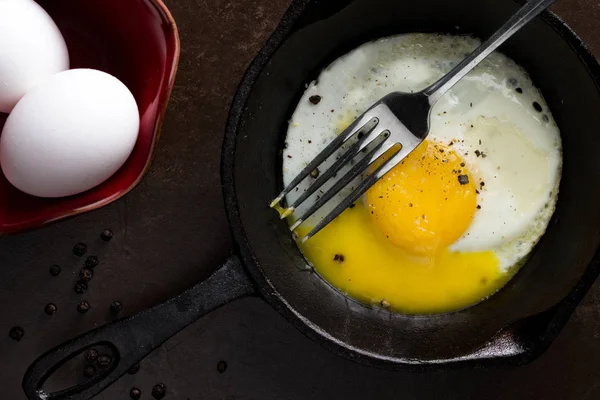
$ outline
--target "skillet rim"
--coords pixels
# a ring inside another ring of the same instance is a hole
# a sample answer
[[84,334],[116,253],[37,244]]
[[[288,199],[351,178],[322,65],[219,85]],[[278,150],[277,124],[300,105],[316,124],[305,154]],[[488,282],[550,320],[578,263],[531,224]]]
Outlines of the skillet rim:
[[[235,184],[235,153],[237,146],[238,133],[252,89],[271,58],[294,30],[306,7],[316,0],[293,0],[274,31],[245,71],[233,97],[226,123],[221,155],[221,180],[226,212],[231,232],[233,236],[234,251],[241,256],[242,264],[256,284],[263,299],[274,308],[293,326],[305,335],[330,351],[345,358],[365,365],[390,369],[400,369],[417,371],[428,371],[460,366],[493,367],[527,364],[543,354],[564,327],[575,309],[600,274],[600,245],[597,249],[591,261],[578,281],[566,296],[543,314],[549,312],[555,314],[548,320],[546,329],[535,342],[526,347],[518,354],[506,356],[491,355],[478,358],[469,358],[469,356],[476,356],[476,352],[461,358],[424,361],[402,359],[395,357],[388,357],[353,347],[329,334],[296,311],[277,290],[262,271],[254,255],[241,219]],[[583,40],[563,20],[550,10],[546,10],[538,16],[555,31],[575,53],[587,71],[596,88],[600,93],[600,64]],[[498,335],[491,338],[490,343],[504,332],[502,329]]]

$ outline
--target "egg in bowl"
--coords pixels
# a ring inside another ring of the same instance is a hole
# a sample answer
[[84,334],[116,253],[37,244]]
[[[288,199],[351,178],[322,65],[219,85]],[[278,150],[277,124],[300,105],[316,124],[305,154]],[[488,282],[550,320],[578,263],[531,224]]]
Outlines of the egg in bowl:
[[[377,304],[403,313],[426,314],[454,311],[471,305],[493,294],[513,276],[544,232],[555,208],[562,165],[560,134],[544,100],[524,70],[502,54],[494,53],[459,83],[437,103],[432,112],[430,133],[427,139],[401,163],[387,174],[358,201],[311,239],[299,245],[306,259],[322,277],[343,292],[364,303]],[[341,57],[323,71],[307,88],[290,120],[283,157],[283,179],[285,185],[340,132],[375,101],[392,91],[415,92],[433,83],[480,43],[472,37],[428,34],[409,34],[391,37],[368,43]],[[285,199],[291,203],[312,181],[308,179]],[[311,229],[310,219],[297,229],[300,237]],[[353,188],[349,186],[328,203],[335,204]]]

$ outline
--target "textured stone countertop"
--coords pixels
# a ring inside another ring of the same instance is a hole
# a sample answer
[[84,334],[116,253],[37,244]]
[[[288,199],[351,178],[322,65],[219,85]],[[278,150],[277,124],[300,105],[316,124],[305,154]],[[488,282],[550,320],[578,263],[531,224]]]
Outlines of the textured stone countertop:
[[[230,251],[231,240],[222,203],[219,173],[220,147],[230,101],[244,70],[276,25],[291,0],[167,0],[179,27],[182,44],[181,63],[156,160],[143,182],[128,196],[101,210],[22,235],[0,238],[0,333],[0,397],[4,400],[25,400],[20,384],[25,368],[44,351],[61,342],[113,319],[108,306],[116,300],[123,302],[123,317],[162,301],[207,276]],[[529,399],[600,400],[600,281],[590,291],[552,347],[535,363],[516,369],[484,371],[465,370],[420,374],[384,371],[361,366],[335,356],[303,336],[260,299],[243,299],[220,309],[185,329],[143,361],[139,373],[125,376],[97,398],[101,400],[128,400],[131,387],[141,388],[143,399],[149,399],[152,386],[160,381],[167,386],[167,399],[384,399]],[[585,40],[596,55],[600,57],[600,2],[596,0],[562,0],[553,8]],[[98,255],[100,263],[85,298],[92,306],[87,314],[78,313],[75,306],[83,298],[71,289],[83,260],[72,255],[73,245],[81,241],[88,243],[89,253]],[[7,336],[13,325],[24,326],[26,335],[18,344]],[[114,240],[104,244],[98,236],[105,227],[114,230]],[[57,303],[58,311],[52,318],[43,312],[47,302]],[[62,274],[53,279],[47,269],[54,263],[62,265]]]

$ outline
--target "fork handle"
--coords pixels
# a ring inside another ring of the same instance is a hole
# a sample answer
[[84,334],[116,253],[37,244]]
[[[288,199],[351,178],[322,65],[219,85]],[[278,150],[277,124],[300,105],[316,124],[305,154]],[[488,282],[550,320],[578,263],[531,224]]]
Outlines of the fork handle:
[[439,99],[443,95],[476,66],[521,28],[557,0],[530,0],[524,5],[498,30],[482,44],[444,76],[422,91],[429,99],[430,106],[433,106]]

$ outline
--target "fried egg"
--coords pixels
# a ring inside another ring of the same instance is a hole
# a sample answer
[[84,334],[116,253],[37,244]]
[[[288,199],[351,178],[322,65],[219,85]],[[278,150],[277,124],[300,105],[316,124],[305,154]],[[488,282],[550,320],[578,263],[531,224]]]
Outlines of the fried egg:
[[[307,242],[298,244],[309,264],[335,287],[362,302],[413,314],[441,313],[460,309],[481,301],[501,288],[514,274],[543,234],[555,209],[562,164],[560,134],[546,103],[526,72],[512,60],[496,51],[451,89],[432,109],[430,136],[402,162],[376,183],[363,197]],[[393,91],[414,92],[423,89],[447,72],[478,45],[479,41],[473,37],[430,34],[408,34],[390,37],[367,43],[336,60],[309,84],[290,120],[283,157],[283,179],[285,186],[341,131],[378,99]],[[315,218],[321,217],[353,189],[351,184],[330,200]],[[286,199],[289,204],[314,181],[315,174],[300,184]],[[309,231],[314,223],[309,219],[296,230],[300,236]]]

